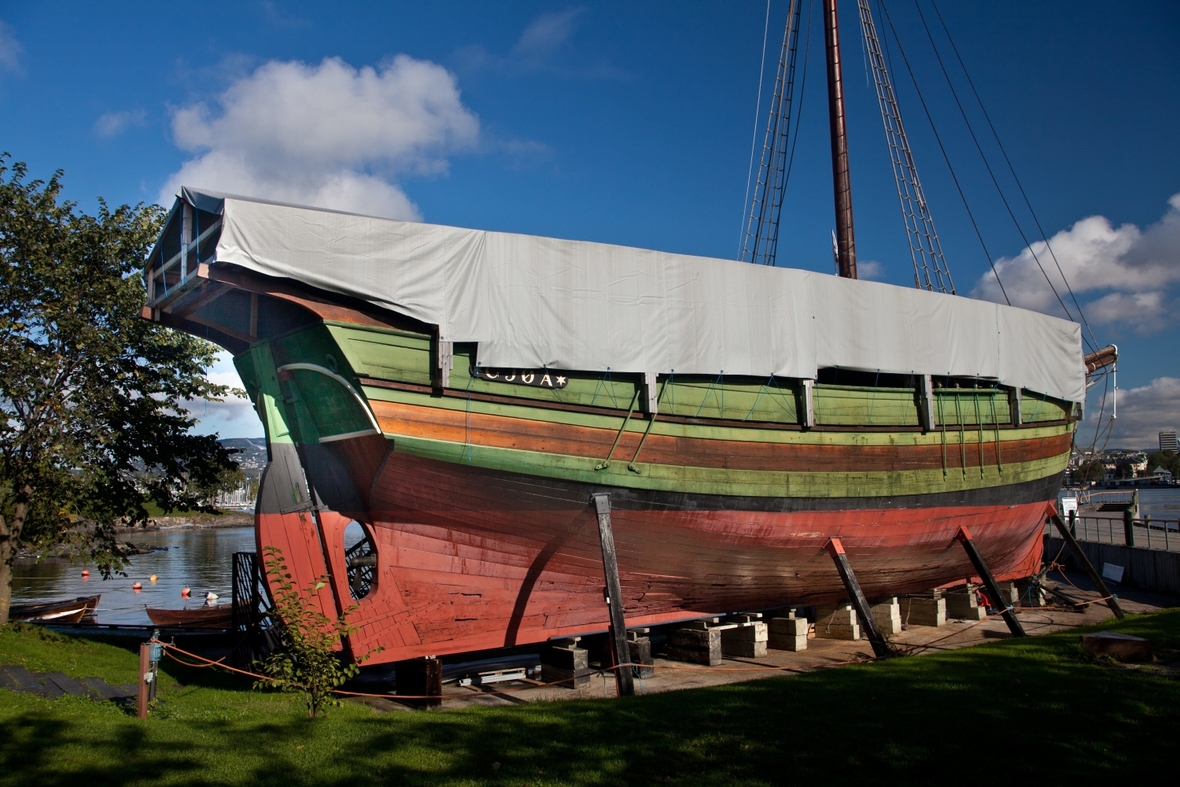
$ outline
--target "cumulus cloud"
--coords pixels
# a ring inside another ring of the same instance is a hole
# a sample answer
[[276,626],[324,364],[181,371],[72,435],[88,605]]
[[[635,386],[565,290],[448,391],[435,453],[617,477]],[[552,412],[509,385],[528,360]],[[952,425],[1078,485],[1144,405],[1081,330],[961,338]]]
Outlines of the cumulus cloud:
[[[1082,299],[1089,295],[1092,300],[1082,305],[1088,321],[1097,324],[1125,323],[1141,333],[1155,333],[1166,325],[1175,310],[1171,287],[1180,281],[1180,193],[1169,198],[1167,210],[1161,220],[1143,230],[1130,223],[1116,227],[1104,216],[1090,216],[1055,234],[1049,241],[1053,254],[1044,241],[1036,242],[1016,256],[997,260],[996,269],[1012,304],[1064,317],[1061,307],[1037,264],[1038,260],[1062,297],[1075,310],[1053,258],[1054,254],[1074,292]],[[989,273],[980,278],[972,292],[973,297],[1003,302],[1003,296],[994,277]]]
[[[1118,390],[1118,417],[1115,422],[1109,443],[1110,447],[1116,447],[1136,449],[1158,448],[1158,433],[1164,429],[1180,429],[1180,379],[1173,377],[1161,377],[1153,380],[1148,386]],[[1092,424],[1097,412],[1096,406],[1092,402],[1093,413],[1087,413],[1087,420]],[[1106,417],[1110,415],[1110,405],[1108,401]]]
[[20,57],[24,49],[14,36],[10,27],[0,20],[0,71],[20,72]]
[[111,138],[119,135],[132,126],[142,126],[146,119],[146,112],[142,110],[107,112],[99,117],[94,126],[95,133],[102,138]]
[[479,137],[479,120],[462,102],[454,76],[436,64],[400,55],[378,67],[355,68],[338,58],[328,58],[317,65],[275,60],[232,82],[214,102],[187,105],[173,111],[172,130],[177,146],[197,154],[170,177],[160,195],[160,202],[168,205],[180,184],[399,219],[420,219],[418,210],[397,184],[398,177],[446,172],[448,154],[473,146]]

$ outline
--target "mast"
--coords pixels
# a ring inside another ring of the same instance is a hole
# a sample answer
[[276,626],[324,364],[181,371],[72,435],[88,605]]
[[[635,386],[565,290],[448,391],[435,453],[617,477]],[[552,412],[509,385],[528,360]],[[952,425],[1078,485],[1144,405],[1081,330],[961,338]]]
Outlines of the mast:
[[840,276],[857,279],[855,245],[851,197],[851,190],[842,85],[842,71],[839,51],[836,0],[823,0],[823,6],[828,84],[830,128],[832,153],[838,267]]

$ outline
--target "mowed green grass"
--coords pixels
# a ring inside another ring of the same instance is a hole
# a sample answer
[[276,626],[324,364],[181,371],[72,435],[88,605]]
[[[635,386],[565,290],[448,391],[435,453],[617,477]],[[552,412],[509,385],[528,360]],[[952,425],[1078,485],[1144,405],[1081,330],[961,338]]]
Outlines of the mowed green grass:
[[[159,691],[164,704],[144,722],[111,705],[69,698],[50,700],[0,691],[0,785],[179,784],[357,784],[459,785],[788,784],[1155,784],[1174,770],[1174,742],[1180,739],[1180,681],[1160,667],[1131,669],[1088,659],[1079,651],[1077,632],[1018,641],[1006,640],[963,650],[721,687],[611,700],[541,703],[506,708],[380,713],[352,702],[309,721],[300,697],[252,691],[248,683],[209,671],[168,666]],[[113,646],[40,634],[27,628],[0,630],[0,662],[125,682],[136,669],[136,655]],[[1165,661],[1180,658],[1180,610],[1171,610],[1106,627],[1150,638]]]

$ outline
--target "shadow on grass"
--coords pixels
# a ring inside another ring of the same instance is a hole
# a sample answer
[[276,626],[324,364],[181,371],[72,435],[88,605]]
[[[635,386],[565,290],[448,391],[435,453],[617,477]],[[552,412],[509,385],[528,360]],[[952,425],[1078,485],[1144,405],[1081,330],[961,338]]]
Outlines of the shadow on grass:
[[[1080,659],[1076,633],[982,646],[948,653],[722,687],[608,701],[585,701],[437,712],[374,714],[356,705],[331,710],[325,719],[307,720],[299,700],[249,692],[212,691],[213,702],[165,713],[150,721],[65,719],[43,708],[29,709],[3,724],[0,747],[5,767],[0,784],[77,784],[79,779],[133,783],[294,785],[299,784],[778,784],[801,781],[841,783],[870,779],[875,783],[951,781],[968,785],[1008,781],[1056,783],[1143,779],[1170,768],[1170,743],[1180,732],[1180,683],[1149,671],[1105,668]],[[1119,630],[1148,637],[1165,650],[1180,646],[1180,612],[1129,619]]]

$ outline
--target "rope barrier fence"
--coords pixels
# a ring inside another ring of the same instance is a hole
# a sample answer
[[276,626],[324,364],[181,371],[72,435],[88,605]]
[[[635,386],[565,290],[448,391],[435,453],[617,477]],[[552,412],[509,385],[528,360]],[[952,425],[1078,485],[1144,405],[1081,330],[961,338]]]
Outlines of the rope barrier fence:
[[[856,658],[837,662],[819,662],[802,665],[761,665],[724,667],[686,664],[641,664],[630,662],[599,669],[596,674],[603,677],[620,669],[648,669],[674,671],[707,671],[713,673],[771,673],[776,672],[805,674],[836,667],[870,663],[880,660],[874,656],[863,654]],[[365,692],[337,689],[330,692],[336,696],[410,701],[415,700],[452,701],[469,699],[474,696],[507,696],[538,689],[557,687],[587,676],[575,676],[551,682],[526,681],[529,685],[514,689],[478,690],[477,694],[427,695],[409,695]],[[275,678],[225,664],[224,657],[215,660],[204,657],[158,639],[151,639],[151,643],[160,645],[167,656],[181,666],[197,669],[218,668],[263,682],[274,682]],[[987,622],[1000,618],[1004,614],[1001,610],[930,642],[899,650],[906,655],[917,655],[935,648],[941,643],[963,634]],[[1111,596],[1079,601],[1070,606],[1052,605],[1037,607],[1016,607],[1014,611],[1027,613],[1034,612],[1075,611],[1079,608],[1108,601]],[[1047,570],[1060,570],[1061,566],[1054,561]],[[1082,591],[1066,577],[1066,581],[1077,590]]]

